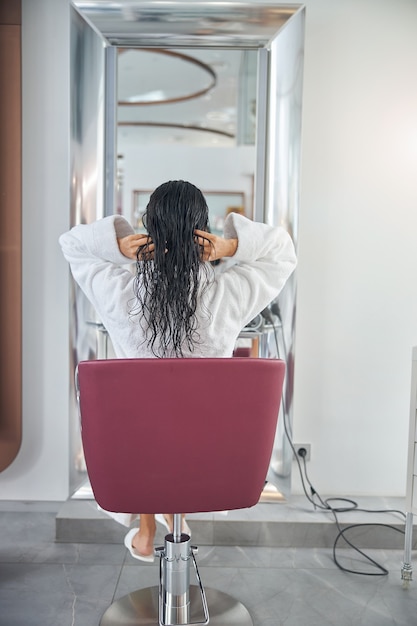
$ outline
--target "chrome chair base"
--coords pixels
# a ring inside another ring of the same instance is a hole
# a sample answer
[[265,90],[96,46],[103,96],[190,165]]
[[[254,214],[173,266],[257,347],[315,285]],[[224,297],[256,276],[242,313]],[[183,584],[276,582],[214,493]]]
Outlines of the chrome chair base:
[[[158,586],[136,590],[114,602],[105,612],[100,622],[100,626],[157,626],[159,622],[158,612],[159,590]],[[209,626],[253,626],[253,622],[248,611],[244,605],[231,596],[220,591],[210,588],[205,590],[210,616]],[[204,615],[199,586],[190,585],[191,623],[204,623]]]

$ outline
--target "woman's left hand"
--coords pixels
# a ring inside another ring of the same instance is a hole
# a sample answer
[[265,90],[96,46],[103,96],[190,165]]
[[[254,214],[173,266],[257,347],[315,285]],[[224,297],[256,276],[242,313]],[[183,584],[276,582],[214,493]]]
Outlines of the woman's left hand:
[[153,253],[154,249],[154,245],[151,239],[148,235],[144,234],[135,234],[133,235],[129,235],[125,237],[117,239],[120,251],[124,256],[128,258],[136,261],[138,249],[146,244],[149,244],[146,249],[146,255],[148,259],[149,254]]

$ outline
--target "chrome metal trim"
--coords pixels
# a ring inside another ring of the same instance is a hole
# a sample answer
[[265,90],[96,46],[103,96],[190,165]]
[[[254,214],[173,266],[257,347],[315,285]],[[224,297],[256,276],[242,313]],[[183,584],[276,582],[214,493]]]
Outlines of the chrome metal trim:
[[267,142],[268,138],[267,133],[268,109],[269,92],[268,87],[269,81],[268,79],[269,75],[270,53],[268,49],[259,49],[258,54],[257,100],[256,111],[256,159],[254,189],[254,220],[264,222],[265,208],[266,178],[266,160]]
[[[70,207],[70,227],[82,223],[89,223],[103,216],[104,206],[105,166],[104,110],[105,98],[104,86],[105,64],[105,48],[102,37],[86,21],[80,13],[71,6],[70,10],[71,26],[71,61],[70,78],[71,82],[70,159],[71,202]],[[84,464],[78,410],[75,392],[73,374],[78,361],[97,358],[97,330],[87,322],[97,318],[96,311],[75,282],[71,277],[69,302],[70,340],[70,448],[69,491],[71,496],[85,481]]]
[[401,572],[401,578],[403,582],[403,586],[407,589],[413,578],[412,553],[413,518],[413,513],[407,511],[406,515],[405,532],[404,555],[404,559],[402,563]]
[[106,45],[110,45],[103,34],[97,27],[94,22],[93,22],[89,19],[88,15],[83,13],[79,8],[77,5],[77,3],[72,0],[70,0],[70,4],[72,9],[78,14],[80,18],[82,18],[86,23],[103,41]]
[[274,36],[300,8],[302,4],[282,4],[274,2],[232,1],[207,0],[199,2],[152,0],[129,0],[129,2],[106,0],[73,0],[73,4],[77,9],[111,45],[134,47],[161,47],[161,41],[166,48],[179,47],[191,47],[256,48],[265,47]]
[[77,405],[79,422],[80,431],[81,433],[82,427],[81,415],[80,398],[79,378],[78,373],[78,363],[75,368],[74,375],[74,385],[76,400]]
[[104,139],[105,161],[104,192],[103,196],[104,200],[103,216],[108,216],[115,213],[116,205],[117,161],[117,85],[117,49],[111,46],[105,47],[104,68],[105,75],[104,88],[104,96],[105,100],[104,111]]
[[[268,224],[286,229],[292,237],[296,250],[298,242],[298,226],[301,154],[301,135],[303,75],[305,13],[303,8],[271,42],[268,118],[268,138],[266,154],[267,173],[264,222]],[[278,356],[286,361],[287,365],[284,383],[281,410],[268,476],[268,480],[277,486],[284,495],[289,495],[291,487],[291,474],[293,454],[290,442],[284,431],[292,432],[295,348],[295,334],[297,287],[297,277],[295,272],[284,287],[275,303],[280,323],[277,339]]]
[[205,625],[209,623],[209,613],[207,600],[205,591],[202,582],[195,557],[194,549],[192,546],[191,554],[196,575],[200,590],[201,597],[205,619],[205,621],[200,623]]

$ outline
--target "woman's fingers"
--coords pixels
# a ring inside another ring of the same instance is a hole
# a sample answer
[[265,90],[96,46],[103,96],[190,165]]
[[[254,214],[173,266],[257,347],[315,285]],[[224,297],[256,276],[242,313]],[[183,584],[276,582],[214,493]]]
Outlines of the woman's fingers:
[[202,260],[206,261],[210,260],[210,257],[214,251],[214,247],[212,243],[209,241],[200,237],[196,237],[196,241],[200,247],[201,256]]
[[116,239],[117,240],[121,253],[128,258],[132,259],[136,259],[137,252],[140,247],[147,243],[147,241],[151,241],[148,236],[142,234],[138,235],[129,235],[125,237]]
[[195,231],[196,239],[197,243],[201,246],[201,254],[202,260],[207,261],[211,261],[217,258],[216,244],[218,243],[219,239],[216,235],[203,231],[196,229]]
[[149,244],[145,241],[140,244],[135,251],[135,257],[139,260],[149,260],[153,258],[153,254],[155,249],[154,243],[149,239]]
[[198,237],[202,237],[204,239],[214,240],[216,237],[217,236],[213,234],[206,231],[198,230],[200,229],[195,229],[194,232]]
[[198,243],[201,247],[202,253],[202,259],[206,261],[212,261],[220,259],[224,257],[231,257],[236,253],[238,241],[236,238],[227,239],[213,234],[198,230],[195,230],[196,238]]
[[137,249],[148,244],[151,244],[152,240],[151,239],[148,235],[136,235],[132,236],[132,248],[134,245]]
[[138,235],[133,235],[132,237],[142,244],[148,242],[146,241],[151,241],[151,239],[149,235],[145,234],[136,234]]
[[140,254],[142,248],[146,247],[147,251],[151,244],[151,239],[148,235],[144,234],[134,234],[129,236],[125,238],[126,244],[128,251],[128,257],[136,260]]

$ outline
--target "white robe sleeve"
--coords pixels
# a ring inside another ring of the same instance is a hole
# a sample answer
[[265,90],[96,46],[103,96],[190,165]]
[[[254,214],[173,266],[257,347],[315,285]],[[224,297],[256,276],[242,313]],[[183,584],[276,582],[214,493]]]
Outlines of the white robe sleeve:
[[111,216],[99,220],[87,225],[78,225],[62,235],[59,240],[64,256],[69,263],[74,278],[102,318],[105,325],[109,316],[115,318],[120,315],[120,304],[128,297],[133,298],[132,283],[134,277],[130,269],[132,261],[120,253],[117,239],[135,233],[127,221],[122,216]]
[[223,308],[227,308],[227,314],[232,315],[236,321],[240,322],[242,328],[272,301],[279,293],[296,267],[296,256],[293,243],[286,229],[273,227],[262,223],[254,222],[238,214],[232,213],[227,218],[224,230],[225,238],[238,238],[238,247],[233,259],[235,263],[223,272],[219,273],[216,279],[216,289],[212,292],[213,296],[209,305],[215,317],[221,317]]

